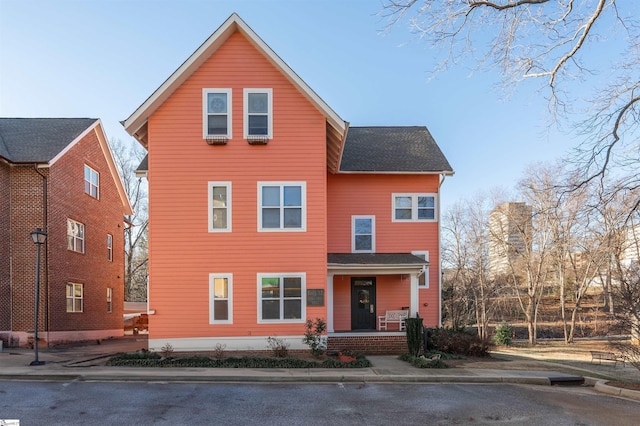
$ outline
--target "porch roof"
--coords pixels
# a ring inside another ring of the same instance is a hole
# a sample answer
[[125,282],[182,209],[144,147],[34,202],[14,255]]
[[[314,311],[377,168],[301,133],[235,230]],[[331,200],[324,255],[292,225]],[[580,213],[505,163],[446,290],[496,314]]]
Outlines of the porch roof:
[[421,273],[430,263],[421,258],[410,253],[328,253],[328,271],[335,273],[359,273],[363,272],[367,273],[388,274],[413,273]]

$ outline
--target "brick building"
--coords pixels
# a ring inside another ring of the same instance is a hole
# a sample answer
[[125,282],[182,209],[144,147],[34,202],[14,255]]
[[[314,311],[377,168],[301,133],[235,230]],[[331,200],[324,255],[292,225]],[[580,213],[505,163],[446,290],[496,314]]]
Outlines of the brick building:
[[39,338],[48,343],[106,338],[123,334],[124,216],[133,214],[113,158],[100,120],[85,118],[46,119],[34,118],[0,118],[0,338],[6,346],[26,346],[34,326],[36,248],[29,233],[39,227],[49,235],[41,251],[41,271],[39,303]]

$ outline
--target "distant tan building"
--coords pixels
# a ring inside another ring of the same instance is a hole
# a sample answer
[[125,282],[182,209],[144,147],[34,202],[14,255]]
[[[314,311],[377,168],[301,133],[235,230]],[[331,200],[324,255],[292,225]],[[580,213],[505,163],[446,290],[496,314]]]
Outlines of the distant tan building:
[[531,234],[532,214],[532,207],[523,202],[510,202],[499,205],[491,212],[489,218],[490,237],[489,254],[489,267],[490,275],[495,276],[508,273],[510,272],[510,264],[523,254],[531,243],[530,238]]

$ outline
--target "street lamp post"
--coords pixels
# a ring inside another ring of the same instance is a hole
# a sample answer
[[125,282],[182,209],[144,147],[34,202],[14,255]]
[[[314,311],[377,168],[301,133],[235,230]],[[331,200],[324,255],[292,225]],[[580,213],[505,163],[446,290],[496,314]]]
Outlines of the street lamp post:
[[34,338],[35,360],[30,363],[31,366],[46,364],[38,359],[38,335],[39,301],[40,273],[40,255],[41,247],[45,242],[48,234],[38,227],[36,230],[30,233],[33,241],[37,246],[36,275],[35,297],[34,320]]

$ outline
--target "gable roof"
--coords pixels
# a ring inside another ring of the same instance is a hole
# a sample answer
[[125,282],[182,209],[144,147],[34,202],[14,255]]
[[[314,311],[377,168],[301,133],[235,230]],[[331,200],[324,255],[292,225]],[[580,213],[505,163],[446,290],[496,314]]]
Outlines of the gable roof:
[[344,145],[339,171],[347,173],[417,173],[453,175],[452,168],[426,127],[422,126],[392,126],[388,127],[350,127]]
[[91,118],[0,118],[0,156],[13,163],[48,163],[88,129],[100,120]]
[[102,151],[122,202],[124,215],[132,215],[133,211],[117,168],[105,134],[100,119],[86,118],[0,118],[0,156],[11,163],[52,165],[91,131],[95,132]]
[[[148,119],[170,96],[187,79],[207,60],[218,50],[233,33],[238,32],[242,33],[252,45],[266,57],[327,119],[328,135],[329,143],[342,145],[348,124],[341,118],[248,26],[237,14],[233,13],[166,81],[139,107],[122,123],[126,131],[146,147],[148,142],[147,135],[147,127]],[[338,141],[331,141],[335,137]]]

